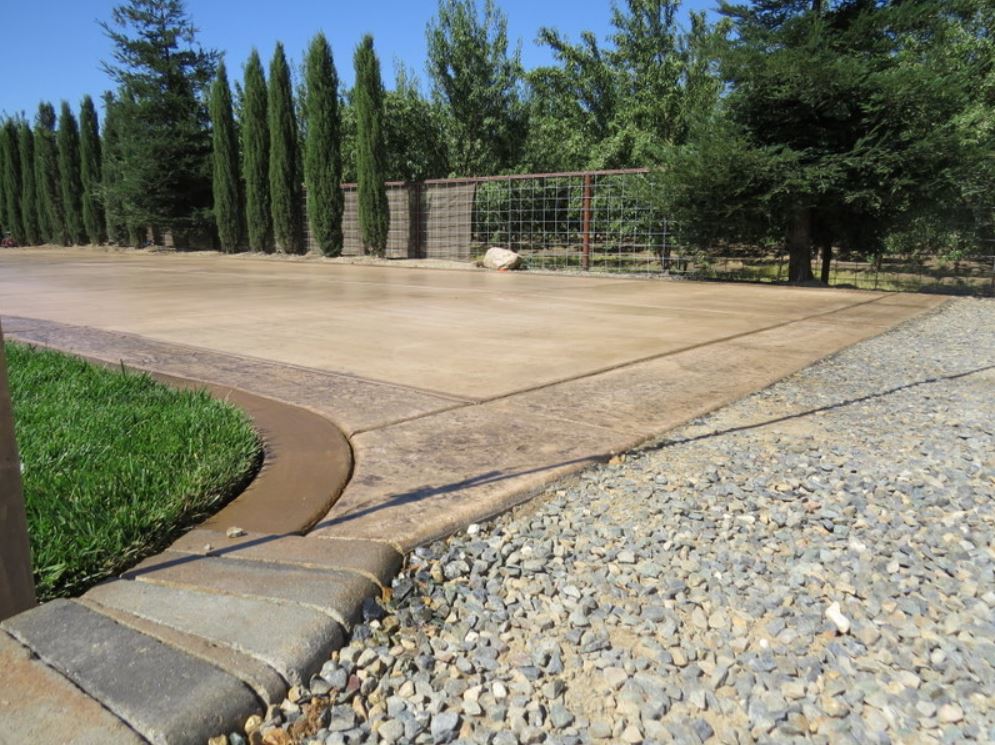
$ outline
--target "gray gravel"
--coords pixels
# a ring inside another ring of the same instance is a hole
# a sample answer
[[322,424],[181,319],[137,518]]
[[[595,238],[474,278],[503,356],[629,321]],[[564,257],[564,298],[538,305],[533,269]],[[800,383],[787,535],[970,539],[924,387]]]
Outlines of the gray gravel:
[[522,509],[415,552],[384,608],[372,605],[349,645],[334,655],[308,690],[295,689],[281,707],[273,707],[251,741],[329,743],[444,743],[719,742],[916,743],[995,742],[995,301],[957,300],[925,318],[859,345],[623,458],[559,485]]

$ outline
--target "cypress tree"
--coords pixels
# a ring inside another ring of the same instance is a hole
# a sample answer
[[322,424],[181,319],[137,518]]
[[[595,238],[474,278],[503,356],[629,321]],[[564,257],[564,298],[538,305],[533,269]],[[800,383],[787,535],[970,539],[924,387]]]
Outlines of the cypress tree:
[[39,202],[39,220],[44,239],[52,243],[68,245],[69,241],[65,221],[59,172],[58,155],[55,132],[56,118],[54,108],[50,103],[42,102],[39,106],[35,131],[36,180]]
[[0,148],[3,154],[3,171],[1,175],[3,182],[3,216],[4,230],[10,232],[14,240],[19,244],[23,244],[25,240],[21,210],[21,168],[18,145],[17,127],[12,119],[8,119],[4,122],[0,136]]
[[288,253],[298,253],[301,249],[301,201],[297,122],[295,116],[290,74],[282,44],[278,42],[271,62],[268,95],[268,118],[270,139],[269,172],[271,207],[274,235],[277,247]]
[[105,239],[104,214],[99,192],[102,180],[102,156],[96,111],[91,97],[87,94],[82,101],[80,116],[80,145],[82,200],[82,218],[85,232],[91,244],[103,243]]
[[241,129],[243,152],[243,174],[245,189],[246,228],[249,248],[254,251],[272,251],[272,229],[269,186],[269,131],[267,117],[267,93],[263,67],[257,51],[253,48],[245,68]]
[[35,159],[34,152],[34,142],[31,129],[27,122],[22,119],[17,126],[19,156],[21,167],[21,211],[25,242],[29,245],[36,245],[41,242],[41,238],[38,214],[39,209],[34,166]]
[[3,175],[6,168],[6,160],[4,155],[3,140],[4,136],[3,131],[3,125],[0,123],[0,239],[7,230],[5,213],[6,195],[7,191],[4,183],[4,179]]
[[374,255],[383,256],[386,248],[390,217],[385,184],[386,178],[386,156],[384,136],[384,94],[380,71],[380,65],[374,50],[372,36],[366,34],[356,50],[354,58],[356,80],[354,98],[357,122],[356,155],[359,223],[363,241],[367,250]]
[[57,144],[58,148],[58,163],[60,182],[67,234],[71,243],[82,244],[84,237],[82,215],[82,190],[79,133],[77,122],[67,102],[62,100],[58,124]]
[[123,190],[119,186],[121,175],[121,144],[118,102],[111,93],[107,91],[104,95],[104,107],[105,115],[101,148],[102,152],[101,195],[108,240],[113,243],[124,244],[129,238],[120,196]]
[[218,67],[217,75],[212,85],[209,110],[212,124],[213,196],[213,211],[222,248],[225,252],[231,253],[237,251],[241,235],[242,214],[239,189],[238,148],[230,89],[225,66],[222,61]]
[[307,211],[312,234],[321,252],[327,256],[341,255],[343,241],[342,227],[343,197],[340,186],[342,167],[340,140],[340,120],[338,108],[338,81],[330,47],[324,35],[320,33],[312,41],[306,59],[306,112],[307,122],[305,175],[307,190]]

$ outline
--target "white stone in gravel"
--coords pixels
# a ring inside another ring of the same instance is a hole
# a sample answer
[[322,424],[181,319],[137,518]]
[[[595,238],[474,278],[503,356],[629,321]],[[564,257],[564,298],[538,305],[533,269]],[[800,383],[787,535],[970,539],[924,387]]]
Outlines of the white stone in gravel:
[[628,680],[629,676],[624,669],[616,667],[608,667],[603,670],[604,680],[610,688],[617,690]]
[[825,615],[836,627],[840,634],[848,634],[851,627],[849,619],[842,613],[839,602],[833,602],[825,611]]
[[964,718],[964,713],[962,709],[958,704],[950,703],[940,706],[937,715],[938,720],[943,723],[956,723],[960,721]]

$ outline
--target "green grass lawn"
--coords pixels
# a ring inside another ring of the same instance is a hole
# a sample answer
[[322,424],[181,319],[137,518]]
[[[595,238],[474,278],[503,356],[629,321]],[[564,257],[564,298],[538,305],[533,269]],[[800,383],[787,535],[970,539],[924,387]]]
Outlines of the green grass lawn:
[[70,356],[8,342],[6,350],[17,439],[20,452],[36,589],[40,600],[74,595],[166,546],[184,528],[211,513],[241,489],[259,465],[262,447],[248,417],[239,409],[211,398],[206,392],[175,391],[145,375],[102,368]]

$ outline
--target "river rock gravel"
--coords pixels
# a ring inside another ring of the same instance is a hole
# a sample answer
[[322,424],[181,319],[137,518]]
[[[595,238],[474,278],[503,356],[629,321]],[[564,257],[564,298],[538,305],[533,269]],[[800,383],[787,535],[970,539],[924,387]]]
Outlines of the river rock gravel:
[[297,688],[247,734],[229,734],[228,743],[587,743],[920,743],[995,742],[995,301],[964,299],[856,346],[627,455],[564,482],[512,513],[415,551],[382,605],[371,603],[347,646],[335,653],[307,689]]

